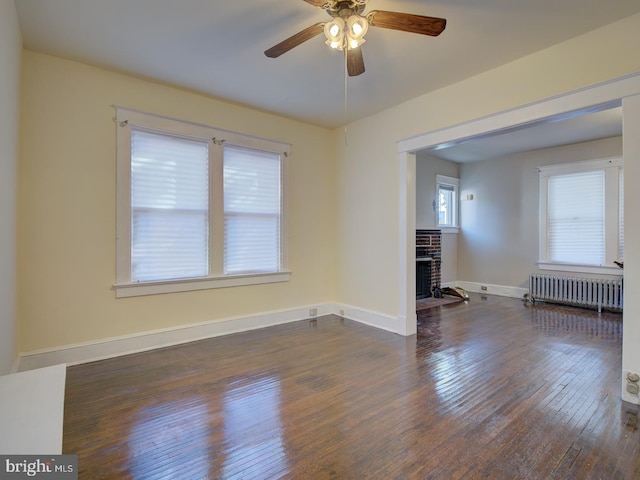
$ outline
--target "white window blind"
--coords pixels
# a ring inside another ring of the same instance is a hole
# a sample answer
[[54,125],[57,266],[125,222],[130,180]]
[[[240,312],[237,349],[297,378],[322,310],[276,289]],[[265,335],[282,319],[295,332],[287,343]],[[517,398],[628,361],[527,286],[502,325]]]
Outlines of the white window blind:
[[438,196],[438,225],[451,226],[453,225],[453,212],[455,188],[451,185],[439,185]]
[[458,193],[459,179],[442,175],[436,175],[437,189],[437,199],[436,218],[437,226],[444,227],[458,227],[458,199]]
[[224,274],[231,274],[270,272],[279,272],[281,265],[281,242],[280,235],[281,209],[281,160],[279,154],[230,145],[224,146]]
[[131,134],[131,282],[140,282],[184,278],[203,277],[208,274],[208,220],[209,216],[208,163],[208,143],[164,134],[132,129]]
[[548,191],[548,253],[550,262],[591,265],[604,265],[605,261],[605,172],[600,170],[560,175],[553,175],[549,177]]
[[288,234],[288,202],[287,181],[290,145],[278,141],[254,137],[209,126],[116,106],[117,131],[116,278],[115,291],[118,298],[282,282],[289,281],[287,242]]

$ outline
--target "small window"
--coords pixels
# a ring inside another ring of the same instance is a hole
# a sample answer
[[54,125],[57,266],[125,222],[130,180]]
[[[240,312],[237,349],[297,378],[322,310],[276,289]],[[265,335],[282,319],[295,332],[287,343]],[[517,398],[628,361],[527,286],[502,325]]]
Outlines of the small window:
[[122,297],[284,281],[288,281],[286,242],[287,211],[286,178],[289,145],[283,143],[220,130],[206,126],[117,107],[117,163],[118,167],[117,220],[117,265],[116,296]]
[[459,180],[456,178],[437,175],[437,193],[436,206],[437,226],[442,227],[458,227],[458,190]]

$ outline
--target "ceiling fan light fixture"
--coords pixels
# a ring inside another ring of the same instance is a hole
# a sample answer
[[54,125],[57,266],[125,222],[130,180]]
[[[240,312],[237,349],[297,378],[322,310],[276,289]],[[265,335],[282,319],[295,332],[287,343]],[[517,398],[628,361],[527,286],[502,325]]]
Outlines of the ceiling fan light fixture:
[[324,28],[324,32],[326,39],[326,44],[335,49],[341,49],[343,45],[344,39],[344,35],[345,23],[343,19],[339,17],[335,17],[332,21],[325,24]]
[[358,40],[363,39],[368,30],[369,25],[367,19],[359,15],[355,14],[350,16],[347,20],[347,31],[350,38]]
[[356,39],[349,37],[347,42],[348,48],[349,50],[357,48],[367,41],[364,38]]
[[339,37],[340,35],[340,31],[341,31],[339,27],[336,23],[332,23],[330,26],[329,31],[331,37]]
[[374,10],[363,16],[364,11],[368,0],[304,0],[309,4],[323,9],[333,19],[329,22],[319,22],[304,29],[265,51],[265,55],[270,58],[276,58],[307,41],[323,33],[326,38],[326,44],[332,48],[342,52],[352,50],[351,54],[345,56],[349,76],[357,76],[365,72],[361,49],[357,48],[363,44],[369,27],[375,27],[432,36],[438,36],[444,31],[447,21],[443,18],[380,10]]
[[340,50],[357,48],[365,42],[364,36],[367,32],[369,26],[366,18],[356,14],[347,17],[346,23],[343,17],[336,17],[331,21],[324,25],[324,32],[326,39],[326,44],[332,48]]

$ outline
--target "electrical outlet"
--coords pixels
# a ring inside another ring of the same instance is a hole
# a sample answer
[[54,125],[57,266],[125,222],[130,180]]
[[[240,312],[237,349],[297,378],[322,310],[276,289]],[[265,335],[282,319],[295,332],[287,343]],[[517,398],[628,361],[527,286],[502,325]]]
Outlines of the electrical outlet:
[[482,291],[487,291],[488,289],[488,287],[484,285],[483,285],[480,287]]
[[340,316],[344,316],[344,309],[340,309],[339,312]]
[[313,317],[317,316],[317,308],[312,308],[310,309],[309,310],[309,314],[312,318]]

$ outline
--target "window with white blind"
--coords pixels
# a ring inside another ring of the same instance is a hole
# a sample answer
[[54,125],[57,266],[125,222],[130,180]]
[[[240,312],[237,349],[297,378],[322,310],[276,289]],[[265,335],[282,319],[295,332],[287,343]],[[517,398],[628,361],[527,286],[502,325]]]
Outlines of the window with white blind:
[[205,277],[208,273],[209,186],[208,177],[208,142],[182,138],[135,129],[131,129],[131,282],[144,282],[184,278]]
[[287,281],[291,273],[287,271],[286,238],[287,213],[286,176],[289,145],[279,142],[251,137],[206,126],[153,115],[117,106],[117,263],[116,296],[121,297]]
[[277,271],[280,264],[280,217],[281,207],[280,158],[278,154],[230,145],[224,147],[224,274]]
[[618,255],[621,262],[624,260],[624,172],[623,168],[620,168],[618,186],[619,184],[619,255]]
[[622,258],[623,242],[623,207],[621,202],[622,176],[622,160],[617,158],[551,166],[540,168],[540,237],[539,268],[565,271],[595,273],[620,273],[613,262]]
[[437,187],[436,211],[437,221],[437,226],[442,227],[458,227],[458,195],[459,179],[441,175],[436,175]]

